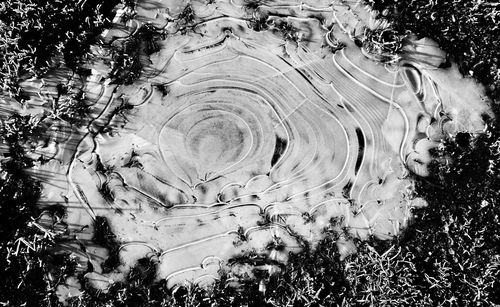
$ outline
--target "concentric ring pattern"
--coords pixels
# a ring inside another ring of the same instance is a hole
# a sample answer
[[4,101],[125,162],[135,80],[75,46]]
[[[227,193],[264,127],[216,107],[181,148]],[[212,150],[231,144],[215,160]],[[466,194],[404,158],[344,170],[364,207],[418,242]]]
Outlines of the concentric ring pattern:
[[[229,267],[236,276],[246,269],[242,263],[229,260],[252,255],[271,261],[285,262],[289,252],[300,251],[303,239],[313,244],[324,236],[324,230],[334,219],[339,230],[345,226],[350,236],[363,239],[373,236],[384,239],[396,235],[407,223],[413,203],[407,192],[411,185],[406,169],[425,176],[429,150],[447,126],[451,132],[467,125],[475,127],[483,107],[467,108],[458,103],[446,110],[445,106],[455,94],[446,85],[447,75],[422,64],[418,56],[425,53],[409,50],[399,66],[389,66],[370,60],[348,36],[360,29],[368,13],[364,8],[330,1],[270,1],[260,7],[259,13],[266,12],[268,30],[256,31],[249,27],[252,12],[236,1],[190,2],[196,17],[193,28],[181,30],[176,18],[186,4],[181,1],[149,2],[138,3],[138,15],[129,24],[132,28],[147,22],[170,33],[160,44],[162,50],[150,56],[143,78],[128,87],[96,83],[88,87],[90,97],[95,97],[100,112],[78,145],[73,157],[67,160],[67,188],[46,187],[46,195],[65,195],[75,203],[68,207],[68,227],[87,247],[84,255],[92,262],[95,272],[88,277],[97,287],[120,278],[142,257],[155,257],[159,264],[157,279],[166,278],[171,286],[186,280],[200,282],[212,280],[221,266]],[[103,273],[101,266],[109,251],[91,242],[92,228],[80,229],[82,225],[90,225],[97,216],[106,217],[121,246],[119,252],[122,265],[112,272]],[[281,21],[297,29],[294,41],[277,29]],[[337,240],[343,256],[349,254],[352,249],[347,236]],[[340,50],[334,48],[333,39],[347,46]],[[65,162],[61,160],[59,167],[65,169]]]

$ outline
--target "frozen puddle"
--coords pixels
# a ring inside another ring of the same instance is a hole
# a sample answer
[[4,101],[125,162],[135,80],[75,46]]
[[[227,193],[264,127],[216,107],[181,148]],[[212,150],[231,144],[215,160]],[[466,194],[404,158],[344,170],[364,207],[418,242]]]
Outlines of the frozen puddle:
[[[408,48],[400,65],[388,66],[368,59],[350,38],[361,33],[362,26],[369,23],[369,12],[357,4],[325,1],[265,1],[259,12],[269,14],[270,30],[255,31],[249,26],[253,11],[244,8],[241,0],[204,2],[190,1],[196,17],[192,28],[183,28],[173,20],[187,4],[180,1],[139,1],[136,19],[128,23],[133,28],[145,22],[165,29],[169,35],[160,43],[161,51],[152,55],[141,79],[130,86],[117,86],[97,80],[86,85],[90,97],[94,97],[98,112],[88,130],[59,142],[64,145],[51,162],[37,167],[35,171],[45,178],[44,202],[62,202],[68,209],[66,221],[70,235],[78,239],[63,246],[81,257],[84,272],[88,258],[96,271],[87,275],[96,287],[104,288],[113,280],[120,280],[141,257],[155,257],[159,264],[157,279],[166,278],[171,286],[185,281],[208,282],[216,276],[221,265],[238,274],[246,265],[230,259],[256,254],[262,263],[285,262],[289,252],[301,250],[300,239],[314,244],[324,236],[323,230],[335,217],[337,230],[346,226],[351,237],[364,239],[373,236],[384,239],[398,234],[411,217],[411,208],[420,204],[409,198],[411,184],[406,167],[423,176],[429,159],[428,150],[443,133],[482,128],[480,115],[487,110],[480,98],[480,89],[461,79],[455,71],[434,69],[442,61],[436,48],[421,40]],[[119,244],[120,267],[110,272],[101,268],[109,253],[107,249],[92,242],[93,218],[106,216]],[[286,22],[299,30],[287,39],[271,25]],[[353,251],[346,236],[339,239],[344,256]],[[345,49],[336,50],[329,45],[333,38],[344,43]]]

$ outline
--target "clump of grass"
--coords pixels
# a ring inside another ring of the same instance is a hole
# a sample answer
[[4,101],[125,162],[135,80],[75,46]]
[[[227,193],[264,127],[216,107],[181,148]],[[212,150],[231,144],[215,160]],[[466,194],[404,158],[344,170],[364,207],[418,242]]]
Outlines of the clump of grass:
[[16,113],[6,120],[3,124],[1,132],[1,136],[2,140],[6,142],[11,146],[21,146],[32,141],[36,139],[40,136],[42,132],[42,128],[40,124],[40,119],[31,115],[20,115]]
[[9,158],[9,163],[2,166],[14,170],[12,169],[17,169],[21,170],[32,165],[34,161],[28,157],[27,153],[31,152],[37,144],[40,139],[45,135],[46,128],[41,119],[32,115],[20,115],[16,113],[4,121],[0,129],[0,140],[8,145],[8,152],[4,155]]
[[190,4],[189,4],[184,7],[184,8],[179,15],[176,20],[178,26],[181,33],[184,33],[191,29],[195,26],[196,16],[195,12]]
[[160,39],[164,38],[164,34],[153,26],[151,25],[144,25],[130,37],[116,45],[112,47],[112,62],[110,76],[117,84],[131,84],[142,76],[143,67],[143,59],[160,50],[158,42]]
[[146,285],[151,285],[154,281],[156,277],[157,271],[158,261],[153,258],[144,257],[138,260],[136,265],[132,268],[128,275],[127,280],[130,282],[135,282],[139,284]]
[[156,87],[160,92],[162,95],[162,97],[164,97],[168,95],[169,93],[169,89],[167,85],[163,84],[160,84],[156,85]]
[[131,155],[129,160],[125,165],[124,163],[123,167],[134,168],[144,169],[143,168],[142,162],[138,161],[139,154],[134,150],[132,150]]
[[468,0],[446,1],[437,2],[426,0],[407,1],[391,0],[365,0],[376,10],[382,12],[383,17],[391,22],[397,32],[403,35],[410,31],[419,37],[428,37],[436,40],[441,48],[448,53],[450,59],[457,63],[460,71],[463,75],[473,77],[486,86],[489,97],[498,99],[500,92],[500,59],[498,50],[500,43],[500,27],[498,27],[498,21],[500,17],[500,11],[497,4],[493,1]]
[[238,246],[240,245],[248,240],[247,236],[246,236],[244,228],[242,226],[238,226],[237,235],[237,239],[232,243],[236,246]]
[[295,27],[290,23],[286,21],[282,20],[278,21],[273,24],[273,30],[278,32],[282,35],[285,40],[290,42],[297,43],[299,39],[299,29]]
[[106,217],[101,216],[97,216],[94,222],[94,232],[93,241],[98,244],[105,246],[114,245],[116,241],[116,237],[112,231],[111,227]]
[[286,243],[279,237],[277,236],[273,236],[273,239],[266,245],[266,249],[269,250],[283,251],[286,247]]
[[350,305],[363,306],[426,306],[431,303],[428,297],[425,296],[416,284],[417,271],[413,263],[414,257],[409,253],[402,251],[402,247],[393,245],[386,249],[377,249],[368,243],[364,243],[358,242],[358,253],[346,260],[346,278],[350,285],[348,300]]
[[315,221],[315,217],[312,215],[308,213],[310,212],[303,212],[302,215],[301,215],[304,220],[305,223],[313,223]]
[[429,206],[415,211],[416,218],[412,226],[406,231],[400,243],[416,256],[414,262],[419,273],[418,280],[432,299],[438,302],[453,300],[459,305],[467,305],[477,302],[485,305],[500,304],[500,297],[494,289],[499,280],[500,230],[497,226],[500,214],[500,170],[497,166],[500,159],[500,130],[495,122],[490,121],[488,132],[481,134],[458,134],[456,138],[445,141],[435,155],[435,161],[431,167],[431,179],[416,178],[416,194],[428,200]]
[[[0,169],[0,303],[10,306],[29,306],[54,305],[58,302],[54,290],[65,278],[73,273],[76,263],[65,254],[53,254],[54,241],[58,240],[59,233],[37,224],[37,220],[41,213],[41,209],[37,205],[41,192],[41,184],[25,172],[25,168],[29,163],[30,159],[23,156],[25,152],[17,142],[30,142],[31,130],[34,128],[28,117],[17,117],[15,121],[10,123],[12,129],[8,132],[20,131],[25,133],[20,133],[15,136],[6,136],[2,130],[3,141],[8,140],[16,143],[7,145],[12,146],[17,153],[11,155],[10,159],[2,161]],[[50,206],[48,210],[59,218],[64,215],[64,211],[60,206]]]
[[265,265],[266,264],[279,265],[279,263],[274,260],[270,259],[268,259],[265,255],[261,254],[256,251],[252,249],[244,253],[245,254],[235,256],[228,260],[229,265],[240,264],[249,264],[255,266]]
[[102,265],[103,271],[105,273],[109,273],[120,265],[119,250],[120,245],[116,239],[116,235],[114,234],[107,218],[102,216],[96,216],[94,223],[94,230],[93,241],[98,244],[108,249],[109,255]]
[[153,25],[147,24],[141,27],[136,35],[140,37],[141,41],[145,43],[144,50],[146,55],[149,56],[160,51],[162,49],[158,43],[159,39],[165,39],[165,34],[161,31],[156,28]]
[[270,1],[268,0],[245,0],[243,5],[245,9],[250,10],[255,10],[259,9],[260,6],[265,4]]
[[344,269],[335,241],[326,236],[317,246],[313,251],[307,244],[304,248],[302,252],[295,254],[291,253],[288,262],[281,272],[270,276],[266,288],[266,293],[265,300],[269,305],[276,306],[311,306],[315,305],[332,306],[340,305],[347,293],[348,283],[345,278]]
[[126,40],[122,46],[113,49],[111,67],[110,77],[115,83],[122,84],[131,84],[138,79],[141,75],[143,67],[141,61],[141,45],[139,40],[134,37]]
[[85,99],[85,94],[83,90],[76,90],[70,86],[63,84],[58,84],[58,96],[56,97],[52,106],[52,115],[55,117],[65,121],[75,126],[81,126],[89,121],[92,108]]
[[98,35],[110,22],[114,7],[118,4],[118,0],[109,1],[93,0],[82,2],[68,2],[51,0],[43,1],[28,0],[24,1],[5,0],[0,5],[0,50],[3,55],[0,59],[0,87],[3,92],[17,98],[20,91],[19,82],[32,77],[40,77],[53,68],[58,67],[63,59],[66,66],[75,71],[79,69],[88,58],[91,44],[95,43]]
[[400,59],[398,55],[401,51],[403,46],[403,36],[398,33],[391,28],[379,29],[375,29],[365,28],[364,32],[360,39],[361,39],[362,48],[372,55],[376,56],[379,61],[384,62],[394,62]]
[[332,42],[332,45],[330,47],[333,53],[334,53],[345,48],[346,46],[346,45],[336,38],[332,36],[331,38]]
[[103,182],[105,183],[102,183],[98,190],[101,195],[104,199],[106,201],[110,203],[113,203],[114,201],[114,195],[110,188],[109,189],[109,185],[107,182]]
[[259,10],[257,10],[253,12],[251,17],[248,21],[248,26],[255,31],[259,32],[262,31],[267,30],[269,29],[269,25],[268,23],[269,19],[269,15]]
[[102,162],[100,156],[98,155],[96,156],[95,165],[96,171],[99,172],[104,175],[108,175],[112,173],[114,171],[115,167],[115,166],[105,163]]

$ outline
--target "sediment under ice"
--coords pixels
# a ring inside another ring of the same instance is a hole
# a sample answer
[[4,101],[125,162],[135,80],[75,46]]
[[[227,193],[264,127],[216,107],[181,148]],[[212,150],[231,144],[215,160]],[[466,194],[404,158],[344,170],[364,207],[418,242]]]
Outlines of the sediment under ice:
[[[149,57],[143,76],[135,84],[118,86],[105,81],[106,73],[96,68],[87,81],[87,97],[95,103],[95,118],[84,131],[69,133],[62,122],[40,154],[52,157],[51,161],[34,167],[34,174],[44,180],[43,203],[64,203],[68,211],[65,223],[68,233],[77,239],[60,246],[80,256],[84,271],[88,258],[95,272],[86,274],[96,287],[104,288],[113,280],[119,280],[140,258],[154,256],[159,263],[158,279],[166,278],[170,286],[185,281],[205,282],[216,278],[218,269],[232,258],[252,253],[281,262],[285,262],[289,251],[299,251],[298,236],[314,244],[324,236],[323,230],[333,217],[354,237],[364,239],[370,236],[385,239],[398,234],[411,216],[411,208],[420,204],[410,197],[411,185],[407,169],[424,176],[430,157],[428,151],[444,133],[482,129],[480,115],[487,110],[480,97],[481,90],[471,82],[463,80],[454,69],[437,69],[444,57],[428,40],[415,41],[407,46],[398,64],[387,65],[368,59],[349,37],[361,33],[363,25],[373,22],[368,11],[355,3],[320,1],[270,1],[260,7],[260,11],[269,13],[269,24],[286,21],[298,29],[298,42],[287,40],[276,30],[255,31],[248,26],[252,12],[245,9],[242,2],[234,0],[207,4],[203,1],[190,1],[196,17],[192,30],[181,29],[175,19],[187,3],[180,1],[139,1],[136,17],[123,28],[106,31],[107,39],[128,35],[141,24],[149,23],[170,33],[159,44],[161,50]],[[93,220],[98,216],[106,217],[121,246],[119,252],[122,265],[112,272],[103,273],[101,265],[109,254],[105,248],[92,242]],[[341,237],[338,242],[344,257],[354,248],[347,238]],[[347,46],[339,51],[329,45],[334,39]],[[284,249],[272,248],[278,240]],[[236,273],[241,263],[232,268]]]

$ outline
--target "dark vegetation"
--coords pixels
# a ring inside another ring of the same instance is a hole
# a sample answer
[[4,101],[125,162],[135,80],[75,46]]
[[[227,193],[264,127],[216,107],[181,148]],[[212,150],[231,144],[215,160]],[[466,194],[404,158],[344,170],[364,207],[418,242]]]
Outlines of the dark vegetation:
[[[459,133],[454,137],[443,139],[440,148],[435,151],[430,178],[416,178],[416,195],[428,200],[429,206],[416,210],[413,223],[400,238],[385,243],[375,242],[361,244],[360,251],[348,265],[357,268],[349,273],[353,296],[358,305],[453,306],[488,306],[500,304],[500,296],[497,290],[500,285],[500,203],[500,135],[498,119],[484,118],[489,125],[484,133],[476,134],[465,132]],[[498,101],[500,72],[497,65],[500,46],[500,27],[498,23],[499,12],[494,3],[479,1],[416,1],[370,0],[369,3],[391,22],[396,35],[413,33],[420,37],[430,37],[436,40],[454,62],[458,62],[460,71],[466,76],[472,76],[485,85],[496,116],[500,116]]]
[[260,8],[261,5],[265,5],[268,1],[258,0],[248,0],[244,2],[244,7],[246,11],[249,16],[247,23],[248,27],[258,32],[266,30],[269,30],[276,34],[281,35],[285,41],[296,43],[298,42],[300,37],[299,33],[299,29],[285,19],[279,18],[271,18],[270,14],[264,10]]
[[429,203],[428,207],[415,210],[415,218],[412,225],[398,238],[391,242],[372,242],[359,244],[360,252],[346,264],[354,302],[364,306],[492,306],[500,303],[500,296],[497,289],[500,285],[500,194],[500,134],[493,121],[490,128],[485,134],[473,135],[465,132],[458,134],[455,138],[443,141],[443,146],[434,153],[435,161],[432,167],[433,176],[429,179],[415,178],[417,195],[426,199]]
[[94,223],[94,234],[93,241],[98,244],[108,249],[109,253],[108,257],[101,265],[104,273],[108,273],[117,268],[120,264],[119,253],[119,249],[120,245],[117,240],[106,217],[96,216]]
[[307,244],[302,252],[297,254],[291,254],[288,262],[281,272],[269,278],[265,295],[265,302],[270,306],[336,306],[341,304],[346,298],[349,285],[345,277],[345,269],[344,265],[340,260],[340,255],[333,236],[328,236],[318,244],[317,248],[312,250]]
[[443,50],[447,52],[452,60],[458,63],[460,71],[465,75],[473,77],[486,86],[491,96],[498,97],[500,93],[500,13],[498,2],[494,1],[469,0],[443,1],[419,0],[412,1],[386,0],[365,0],[375,9],[382,13],[382,16],[392,22],[395,30],[402,34],[410,31],[420,37],[429,37],[435,39]]
[[[303,252],[293,255],[277,274],[270,276],[262,272],[255,272],[262,282],[242,281],[239,288],[232,287],[226,273],[208,290],[186,285],[172,292],[164,282],[154,283],[157,263],[154,258],[141,259],[123,283],[113,284],[107,293],[93,289],[82,278],[83,294],[69,302],[71,306],[328,306],[344,305],[365,306],[487,306],[500,303],[500,258],[500,133],[496,119],[490,119],[487,131],[481,134],[459,133],[456,137],[444,140],[440,149],[436,151],[431,178],[416,178],[416,193],[430,202],[428,207],[416,210],[413,225],[400,237],[391,242],[370,241],[358,244],[358,253],[344,260],[340,259],[335,241],[340,231],[337,226],[314,250],[305,244]],[[58,239],[59,234],[36,223],[42,210],[35,205],[41,193],[40,184],[23,171],[34,162],[25,156],[45,128],[41,119],[30,116],[15,115],[2,123],[1,140],[8,148],[0,167],[0,304],[7,306],[57,306],[56,287],[75,271],[75,262],[66,254],[54,254],[51,248]],[[2,51],[4,55],[0,60],[2,91],[19,97],[18,82],[31,76],[39,76],[65,59],[65,65],[76,70],[85,60],[89,45],[103,26],[114,2],[105,3],[98,10],[96,1],[73,2],[44,1],[8,1],[0,4]],[[459,65],[464,75],[472,75],[488,87],[490,98],[495,99],[499,90],[498,56],[499,40],[498,10],[494,3],[479,1],[418,1],[372,0],[371,4],[396,25],[394,29],[401,34],[407,30],[436,39]],[[140,58],[156,50],[154,29],[145,28],[118,50],[112,75],[118,83],[131,82],[141,74]],[[110,271],[119,264],[118,244],[110,226],[104,218],[97,217],[95,224],[95,242],[109,248],[111,256],[104,269]],[[63,109],[65,105],[78,106],[70,112],[56,113],[56,117],[72,122],[88,113],[82,92],[75,91],[69,97],[77,102],[55,101]],[[273,242],[268,248],[280,249],[280,242]],[[192,24],[192,19],[186,11],[186,25]],[[65,211],[53,210],[52,214],[62,216]],[[268,27],[263,18],[256,26]]]
[[405,247],[405,252],[415,255],[413,262],[418,273],[415,277],[419,286],[432,302],[451,302],[456,306],[500,304],[500,295],[497,290],[500,285],[500,168],[500,132],[494,122],[485,134],[475,135],[460,133],[454,139],[445,141],[443,148],[436,153],[436,162],[433,166],[434,181],[417,180],[417,193],[429,201],[427,208],[416,211],[417,216],[414,223],[401,239],[400,245]]
[[399,57],[397,55],[401,52],[403,44],[402,40],[401,35],[392,29],[372,29],[366,28],[361,38],[355,38],[356,40],[359,39],[358,45],[362,46],[369,53],[376,56],[378,61],[385,62],[390,62],[395,60]]
[[52,110],[52,116],[56,118],[67,122],[76,127],[84,126],[84,124],[88,122],[90,115],[92,111],[92,107],[88,103],[85,98],[85,94],[83,90],[74,88],[62,83],[57,86],[58,94],[53,101]]
[[[192,7],[191,4],[188,3],[178,15],[175,19],[179,33],[185,34],[191,31],[195,31],[196,25],[196,17],[195,12]],[[211,3],[207,3],[207,5],[209,4]]]
[[257,9],[253,12],[251,17],[248,22],[248,27],[258,32],[269,29],[269,23],[268,25],[269,19],[269,15]]
[[[44,208],[37,205],[42,186],[24,170],[34,163],[27,155],[48,129],[48,123],[53,119],[62,120],[78,126],[87,121],[90,108],[82,91],[62,82],[57,87],[58,92],[48,113],[38,117],[27,115],[13,114],[6,119],[3,113],[0,129],[0,139],[3,151],[0,164],[0,306],[56,306],[58,301],[55,291],[58,285],[65,282],[66,277],[75,272],[76,262],[66,254],[55,253],[52,247],[60,238],[61,234],[52,229],[38,223],[38,219]],[[1,85],[0,94],[11,97],[23,104],[26,97],[19,84],[24,80],[34,77],[40,78],[53,69],[68,67],[77,75],[86,76],[84,64],[90,60],[89,55],[90,45],[97,42],[98,34],[110,24],[109,20],[118,1],[89,0],[85,1],[69,1],[47,0],[37,1],[27,0],[13,1],[8,0],[0,2],[0,81]],[[64,210],[51,210],[57,208],[55,204],[44,210],[56,219],[62,218]]]
[[116,0],[108,1],[98,0],[76,1],[41,0],[5,0],[0,5],[0,50],[2,54],[0,58],[0,80],[2,91],[15,97],[20,95],[19,82],[34,76],[39,77],[52,68],[56,68],[63,63],[73,70],[78,71],[87,59],[91,44],[95,43],[98,36],[103,29],[109,26],[114,7],[121,1]]
[[243,4],[245,9],[251,11],[259,9],[260,6],[265,5],[270,1],[268,0],[244,0]]
[[165,36],[153,26],[146,24],[124,41],[117,41],[112,47],[112,63],[110,76],[114,83],[123,84],[131,84],[140,77],[144,69],[144,65],[150,55],[160,50],[160,47],[157,41]]
[[[0,304],[7,306],[54,306],[58,300],[55,294],[55,287],[64,281],[65,277],[74,271],[75,264],[67,255],[50,253],[50,248],[57,239],[58,234],[36,223],[42,209],[35,205],[41,194],[41,185],[23,170],[33,162],[25,156],[25,149],[31,140],[39,134],[38,121],[29,116],[15,115],[5,122],[1,130],[1,141],[8,146],[9,156],[1,162],[0,169]],[[58,210],[51,210],[50,214],[61,217],[65,213]]]
[[2,168],[10,174],[16,175],[18,171],[30,166],[31,166],[33,161],[26,157],[26,151],[30,149],[33,143],[39,139],[43,132],[43,128],[40,123],[40,119],[30,115],[25,115],[13,114],[11,117],[3,121],[1,129],[0,139],[8,148],[8,152],[4,155],[11,159],[3,161],[3,166]]
[[317,249],[311,250],[306,244],[304,252],[297,254],[291,254],[287,265],[282,267],[280,272],[270,276],[262,271],[256,271],[255,275],[259,277],[260,283],[250,279],[240,281],[238,287],[233,287],[229,281],[227,272],[221,271],[221,279],[211,287],[207,289],[192,285],[183,286],[172,291],[166,287],[165,281],[153,283],[157,264],[154,258],[146,258],[139,260],[137,266],[133,268],[124,282],[112,285],[107,293],[97,291],[87,286],[83,295],[77,298],[71,299],[70,306],[78,307],[91,306],[335,306],[340,304],[345,300],[348,288],[343,265],[339,258],[335,242],[332,238],[327,238],[320,242]]
[[273,25],[272,30],[281,33],[281,34],[286,41],[297,43],[297,42],[299,38],[299,30],[290,23],[286,21],[280,20],[281,21],[274,22]]

